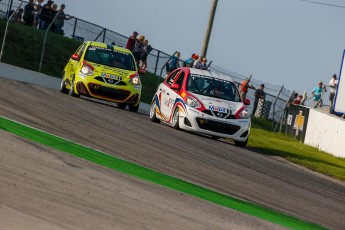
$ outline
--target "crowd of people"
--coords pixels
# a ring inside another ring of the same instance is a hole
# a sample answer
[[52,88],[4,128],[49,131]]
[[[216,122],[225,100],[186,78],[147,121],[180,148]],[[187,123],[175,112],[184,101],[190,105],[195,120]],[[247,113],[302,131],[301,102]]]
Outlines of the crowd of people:
[[149,54],[152,50],[153,49],[144,35],[139,35],[137,31],[134,31],[132,35],[128,38],[126,46],[127,49],[131,51],[136,61],[139,68],[143,70],[146,70],[147,66],[147,58]]
[[20,8],[17,10],[13,10],[9,13],[9,17],[12,16],[12,21],[25,24],[25,25],[43,30],[47,30],[50,25],[50,31],[63,35],[64,33],[63,29],[65,20],[73,19],[73,16],[66,15],[64,11],[65,9],[65,4],[61,4],[59,10],[57,5],[53,0],[48,0],[46,4],[43,4],[44,0],[38,0],[37,3],[33,0],[29,0],[29,2],[25,5],[24,9]]

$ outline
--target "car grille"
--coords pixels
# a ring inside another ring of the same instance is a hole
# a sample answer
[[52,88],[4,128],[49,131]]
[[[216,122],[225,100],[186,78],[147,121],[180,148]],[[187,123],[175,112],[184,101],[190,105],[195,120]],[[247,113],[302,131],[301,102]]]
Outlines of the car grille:
[[91,93],[98,96],[116,100],[121,101],[125,100],[130,94],[130,91],[118,89],[110,88],[102,86],[97,84],[89,83],[88,86]]
[[213,111],[213,114],[211,110],[203,110],[202,112],[211,116],[214,116],[219,118],[230,119],[237,119],[235,115],[231,114],[230,115],[226,113],[224,113]]
[[206,130],[214,132],[232,135],[236,133],[239,129],[240,131],[240,127],[236,125],[228,124],[221,122],[213,120],[200,118],[196,118],[197,123],[200,128]]
[[127,85],[124,81],[120,81],[114,80],[108,78],[104,78],[100,76],[93,78],[96,80],[110,84],[121,85]]

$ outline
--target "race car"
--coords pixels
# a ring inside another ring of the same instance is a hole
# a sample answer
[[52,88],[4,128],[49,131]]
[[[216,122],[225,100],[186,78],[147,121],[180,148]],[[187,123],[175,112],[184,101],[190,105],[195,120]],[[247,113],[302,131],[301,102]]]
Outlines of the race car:
[[213,139],[226,138],[233,139],[236,146],[245,147],[248,141],[251,124],[250,115],[247,106],[251,103],[247,98],[242,103],[237,86],[233,80],[228,76],[205,70],[184,67],[171,72],[159,86],[151,102],[150,115],[150,120],[154,122],[163,122],[175,128],[210,135]]
[[91,41],[87,41],[82,44],[71,57],[64,69],[62,77],[60,91],[67,94],[77,97],[81,95],[114,102],[118,103],[118,107],[123,109],[128,105],[130,111],[137,112],[139,107],[142,87],[138,70],[136,63],[132,54],[129,50],[114,45],[110,45],[103,43]]

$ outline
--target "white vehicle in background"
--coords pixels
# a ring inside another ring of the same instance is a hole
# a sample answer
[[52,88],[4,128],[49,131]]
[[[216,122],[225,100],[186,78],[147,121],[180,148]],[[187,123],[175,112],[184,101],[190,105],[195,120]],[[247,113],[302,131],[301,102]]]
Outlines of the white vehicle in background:
[[250,104],[250,100],[241,101],[238,89],[233,80],[228,76],[204,70],[185,67],[177,69],[169,74],[166,78],[164,82],[160,84],[152,100],[150,112],[150,120],[154,122],[162,121],[170,125],[176,129],[180,129],[209,135],[213,138],[229,138],[234,140],[236,146],[245,147],[248,141],[251,124],[250,115],[246,106]]

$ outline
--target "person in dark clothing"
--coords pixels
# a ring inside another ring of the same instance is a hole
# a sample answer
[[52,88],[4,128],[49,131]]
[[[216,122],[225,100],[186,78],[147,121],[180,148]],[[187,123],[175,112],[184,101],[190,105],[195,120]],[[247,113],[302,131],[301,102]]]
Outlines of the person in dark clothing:
[[259,88],[259,89],[256,90],[254,94],[255,97],[253,110],[252,113],[253,117],[254,116],[257,109],[257,104],[258,106],[259,99],[265,99],[264,84],[261,84]]
[[36,10],[34,6],[34,0],[29,0],[28,5],[27,3],[24,9],[24,14],[23,18],[25,22],[25,25],[32,26],[33,26],[34,20],[34,13]]
[[126,45],[126,49],[130,50],[132,52],[134,51],[136,44],[138,40],[137,41],[138,32],[134,31],[132,36],[130,36],[128,40]]
[[40,22],[39,29],[46,30],[51,22],[52,22],[53,18],[53,14],[52,5],[54,2],[55,1],[50,0],[42,7],[40,15]]

